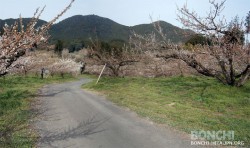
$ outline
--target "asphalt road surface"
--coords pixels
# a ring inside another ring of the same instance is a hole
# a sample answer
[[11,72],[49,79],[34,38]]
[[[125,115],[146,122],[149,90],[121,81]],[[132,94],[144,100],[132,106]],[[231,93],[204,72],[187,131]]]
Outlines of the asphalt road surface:
[[134,113],[125,108],[119,107],[115,105],[101,96],[85,91],[79,87],[91,80],[83,79],[79,81],[60,84],[55,84],[46,86],[41,90],[37,105],[38,111],[40,114],[35,124],[36,129],[39,131],[41,137],[36,147],[61,148],[184,148],[191,147],[189,136],[176,131],[171,128],[165,127],[155,124],[148,120],[140,118]]

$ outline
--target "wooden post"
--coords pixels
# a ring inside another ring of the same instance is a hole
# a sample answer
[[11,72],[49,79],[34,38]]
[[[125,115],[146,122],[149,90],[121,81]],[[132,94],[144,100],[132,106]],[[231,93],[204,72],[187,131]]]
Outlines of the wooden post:
[[100,77],[101,77],[104,70],[106,66],[106,62],[98,78],[96,82],[96,85],[99,81]]

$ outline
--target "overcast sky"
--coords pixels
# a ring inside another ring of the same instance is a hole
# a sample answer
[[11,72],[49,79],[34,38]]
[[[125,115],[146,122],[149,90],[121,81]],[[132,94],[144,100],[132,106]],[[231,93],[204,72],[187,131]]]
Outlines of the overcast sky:
[[[199,13],[204,14],[209,10],[210,6],[208,2],[210,0],[76,0],[72,7],[60,20],[67,18],[74,15],[86,15],[93,14],[109,18],[121,24],[129,26],[151,22],[149,16],[152,16],[154,20],[163,20],[177,26],[182,27],[180,23],[176,20],[177,16],[176,15],[177,11],[176,10],[177,6],[182,7],[186,2],[189,8],[195,10]],[[35,11],[37,7],[42,7],[46,4],[46,8],[44,12],[41,17],[41,19],[48,21],[56,15],[68,4],[70,0],[1,0],[0,19],[13,18],[18,18],[20,13],[23,17],[31,17]],[[241,18],[245,18],[246,14],[250,11],[250,0],[227,0],[225,6],[223,13],[227,19],[231,19],[233,17],[237,15]],[[219,2],[219,0],[214,0]]]

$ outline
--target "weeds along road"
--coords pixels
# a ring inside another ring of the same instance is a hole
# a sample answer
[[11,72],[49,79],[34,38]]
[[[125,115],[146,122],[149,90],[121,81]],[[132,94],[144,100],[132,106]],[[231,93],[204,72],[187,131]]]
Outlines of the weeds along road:
[[147,120],[139,118],[136,114],[123,108],[119,107],[108,101],[104,98],[94,94],[92,94],[81,89],[81,85],[90,81],[87,79],[83,79],[79,81],[60,84],[55,84],[46,86],[41,90],[37,105],[36,106],[41,114],[35,123],[35,127],[39,132],[41,137],[36,147],[81,148],[169,148],[184,148],[191,147],[189,137],[179,134],[170,128],[162,127],[158,126]]

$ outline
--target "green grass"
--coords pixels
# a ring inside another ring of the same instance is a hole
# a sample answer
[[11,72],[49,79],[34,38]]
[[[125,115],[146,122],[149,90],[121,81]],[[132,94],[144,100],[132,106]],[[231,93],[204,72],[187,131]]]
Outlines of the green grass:
[[223,85],[213,78],[203,77],[182,77],[160,78],[119,78],[103,77],[96,86],[94,81],[88,84],[83,86],[84,88],[97,91],[106,94],[107,98],[119,105],[127,107],[136,112],[143,117],[147,117],[157,123],[166,124],[186,132],[189,133],[193,130],[235,130],[235,140],[245,141],[246,145],[250,143],[250,81],[245,86],[240,88]]
[[67,81],[76,79],[68,75],[63,78],[56,76],[52,77],[54,78],[40,79],[39,77],[31,76],[22,77],[20,76],[12,76],[0,77],[0,148],[10,147],[27,148],[33,147],[36,140],[37,136],[34,131],[31,131],[29,120],[31,119],[32,114],[31,110],[31,106],[32,98],[35,97],[37,91],[44,85],[50,83],[54,83]]

